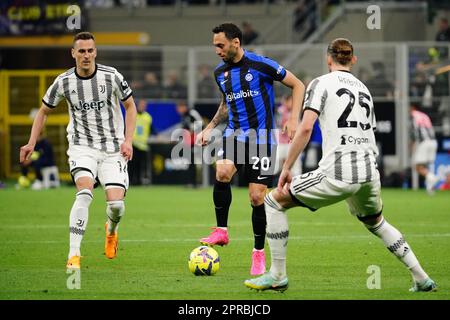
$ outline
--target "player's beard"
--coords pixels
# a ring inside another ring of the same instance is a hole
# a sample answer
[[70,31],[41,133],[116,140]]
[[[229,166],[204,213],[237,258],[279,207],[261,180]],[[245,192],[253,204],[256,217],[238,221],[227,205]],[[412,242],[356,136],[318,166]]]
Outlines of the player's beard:
[[226,57],[223,58],[223,61],[229,63],[229,62],[233,62],[233,61],[237,54],[237,50],[234,50],[234,51],[230,49],[227,54]]

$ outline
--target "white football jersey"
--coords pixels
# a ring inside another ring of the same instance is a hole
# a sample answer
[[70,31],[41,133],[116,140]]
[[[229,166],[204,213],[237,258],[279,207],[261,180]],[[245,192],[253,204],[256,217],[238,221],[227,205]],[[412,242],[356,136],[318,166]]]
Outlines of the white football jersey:
[[71,68],[57,77],[44,96],[43,101],[49,108],[55,108],[62,99],[67,100],[70,119],[67,129],[67,135],[69,146],[74,145],[81,145],[108,152],[118,152],[124,140],[124,122],[121,110],[119,99],[124,101],[131,96],[132,91],[123,77],[115,68],[97,64],[95,71],[90,77],[82,77],[77,74],[75,68]]
[[303,109],[317,112],[323,140],[322,148],[323,154],[319,167],[325,175],[340,181],[351,183],[362,183],[370,181],[378,177],[376,159],[378,153],[374,133],[376,125],[372,96],[365,85],[349,72],[345,71],[335,71],[314,79],[308,86]]

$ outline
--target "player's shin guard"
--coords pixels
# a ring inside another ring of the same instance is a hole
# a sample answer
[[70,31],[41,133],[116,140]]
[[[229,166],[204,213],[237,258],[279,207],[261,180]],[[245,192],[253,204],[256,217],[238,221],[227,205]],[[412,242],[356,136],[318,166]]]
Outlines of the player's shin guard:
[[265,198],[265,209],[267,221],[267,233],[266,233],[271,253],[271,264],[270,273],[274,279],[279,280],[286,278],[286,263],[287,245],[289,233],[288,228],[288,220],[284,208],[273,198],[272,193],[267,194]]
[[232,198],[231,187],[229,182],[225,182],[216,181],[214,185],[213,193],[213,197],[215,208],[217,227],[227,227],[229,208],[231,204]]
[[108,233],[111,234],[116,233],[118,228],[118,222],[119,224],[121,218],[124,214],[125,212],[125,208],[124,201],[122,200],[118,200],[116,201],[107,201],[107,207],[106,211],[108,218]]
[[258,250],[264,249],[265,236],[266,232],[266,217],[264,204],[257,206],[252,206],[253,210],[252,211],[252,223],[254,235],[254,248]]
[[70,249],[68,257],[69,258],[73,256],[80,256],[80,250],[81,242],[87,226],[88,220],[88,215],[90,203],[92,202],[93,197],[92,192],[88,189],[83,189],[76,194],[76,198],[71,210],[70,215],[69,227],[70,235]]
[[366,225],[369,231],[381,238],[388,250],[394,254],[399,260],[403,262],[410,271],[415,281],[420,281],[424,280],[428,278],[428,276],[419,264],[418,260],[412,250],[408,243],[404,240],[403,236],[396,228],[391,225],[383,218],[379,223],[373,226]]

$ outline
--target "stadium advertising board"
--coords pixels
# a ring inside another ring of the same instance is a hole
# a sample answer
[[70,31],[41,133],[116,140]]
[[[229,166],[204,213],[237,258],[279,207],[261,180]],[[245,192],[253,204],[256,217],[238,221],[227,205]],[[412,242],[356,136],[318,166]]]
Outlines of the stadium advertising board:
[[0,36],[29,35],[39,35],[62,34],[69,33],[73,31],[67,26],[68,18],[76,14],[80,14],[80,10],[83,6],[84,1],[54,0],[29,0],[25,1],[21,0],[5,0],[0,2]]

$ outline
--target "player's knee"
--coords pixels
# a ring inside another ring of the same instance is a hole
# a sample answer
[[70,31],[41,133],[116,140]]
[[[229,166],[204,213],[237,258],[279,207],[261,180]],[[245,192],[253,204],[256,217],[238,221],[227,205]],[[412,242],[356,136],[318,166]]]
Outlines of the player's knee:
[[362,223],[368,227],[376,226],[378,224],[382,221],[383,217],[383,216],[381,213],[376,215],[363,217],[362,218],[358,218]]
[[264,203],[265,191],[256,190],[253,190],[249,191],[249,196],[251,204],[251,205],[256,206],[258,206]]
[[76,195],[76,200],[75,200],[80,206],[85,207],[89,207],[89,206],[93,199],[93,195],[90,189],[81,189]]
[[122,200],[119,200],[115,201],[107,201],[107,209],[115,215],[123,215],[125,208],[124,201]]
[[226,183],[231,181],[232,177],[232,173],[227,170],[219,169],[217,169],[216,174],[216,180],[220,182]]

